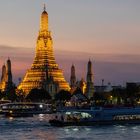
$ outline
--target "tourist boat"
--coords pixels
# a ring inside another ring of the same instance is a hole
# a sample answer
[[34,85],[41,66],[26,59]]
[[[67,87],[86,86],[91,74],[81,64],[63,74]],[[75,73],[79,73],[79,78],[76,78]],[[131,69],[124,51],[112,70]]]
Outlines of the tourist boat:
[[0,100],[0,104],[11,103],[11,101],[9,100]]
[[[11,102],[10,100],[0,100],[0,105],[8,103],[12,103]],[[3,114],[1,107],[0,109],[0,115]]]
[[94,108],[82,110],[83,109],[77,110],[72,110],[62,111],[57,113],[53,115],[53,119],[49,120],[50,125],[55,126],[69,126],[73,125],[84,126],[92,126],[96,124],[98,125],[103,124],[136,124],[140,123],[140,107],[120,107],[104,108],[100,107],[96,108],[94,106]]
[[11,117],[24,117],[33,116],[35,114],[43,114],[50,113],[51,109],[50,105],[43,103],[32,103],[22,102],[18,103],[18,102],[16,103],[8,103],[0,105],[1,112],[6,116]]

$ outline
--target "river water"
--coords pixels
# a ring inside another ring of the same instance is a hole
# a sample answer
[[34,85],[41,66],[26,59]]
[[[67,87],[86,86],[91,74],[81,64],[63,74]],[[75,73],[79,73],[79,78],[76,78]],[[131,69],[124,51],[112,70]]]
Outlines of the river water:
[[96,126],[88,127],[84,126],[80,127],[75,126],[65,127],[53,127],[48,124],[48,116],[46,115],[37,115],[33,117],[21,118],[8,118],[0,117],[0,140],[140,140],[140,125],[118,125],[100,126]]

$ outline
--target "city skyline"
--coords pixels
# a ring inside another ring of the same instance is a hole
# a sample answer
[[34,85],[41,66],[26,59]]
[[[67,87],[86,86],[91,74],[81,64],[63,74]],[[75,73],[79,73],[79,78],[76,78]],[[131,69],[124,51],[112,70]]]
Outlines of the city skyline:
[[[60,66],[64,71],[67,80],[69,80],[70,74],[70,68],[73,62],[76,68],[76,73],[79,80],[84,75],[85,79],[86,70],[86,66],[89,58],[91,58],[93,65],[93,69],[94,73],[95,83],[100,83],[101,79],[104,79],[108,82],[115,84],[121,84],[127,81],[138,81],[140,78],[139,72],[140,68],[139,64],[140,64],[139,60],[140,46],[139,48],[140,40],[139,42],[140,28],[139,29],[140,18],[138,17],[139,9],[139,4],[140,2],[136,1],[131,2],[130,0],[121,2],[121,1],[116,2],[112,2],[109,0],[107,2],[95,1],[88,0],[87,2],[82,1],[76,1],[64,2],[64,0],[56,1],[50,1],[49,0],[44,2],[47,4],[47,10],[49,14],[49,24],[51,25],[49,29],[51,30],[54,42],[54,49],[56,60]],[[19,2],[16,0],[14,2],[10,2],[6,1],[0,2],[2,7],[0,9],[1,22],[0,43],[1,54],[0,66],[2,66],[6,58],[10,57],[13,65],[12,69],[13,73],[14,81],[17,81],[18,77],[23,77],[26,71],[30,66],[33,59],[33,55],[35,47],[36,41],[36,36],[38,32],[39,22],[38,23],[39,14],[41,13],[44,1],[36,2]],[[4,14],[4,9],[8,10]],[[70,58],[72,54],[74,58]],[[24,66],[22,69],[21,65]],[[24,5],[29,4],[26,6]]]

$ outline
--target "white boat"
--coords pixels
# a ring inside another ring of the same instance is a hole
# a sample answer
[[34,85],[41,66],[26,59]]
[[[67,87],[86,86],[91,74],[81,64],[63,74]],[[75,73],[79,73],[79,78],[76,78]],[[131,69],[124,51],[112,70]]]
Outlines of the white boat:
[[122,107],[104,108],[101,107],[95,108],[96,107],[89,109],[82,110],[84,109],[76,110],[69,110],[60,112],[56,114],[54,114],[54,118],[50,120],[49,121],[50,124],[54,126],[61,126],[78,125],[82,125],[84,126],[89,125],[91,126],[96,124],[100,125],[101,124],[137,124],[139,123],[140,125],[140,107]]
[[19,102],[15,103],[8,103],[0,105],[1,111],[5,116],[16,117],[20,117],[33,116],[35,114],[43,114],[50,113],[51,110],[50,105],[43,103],[32,103],[28,102],[30,103],[26,102]]

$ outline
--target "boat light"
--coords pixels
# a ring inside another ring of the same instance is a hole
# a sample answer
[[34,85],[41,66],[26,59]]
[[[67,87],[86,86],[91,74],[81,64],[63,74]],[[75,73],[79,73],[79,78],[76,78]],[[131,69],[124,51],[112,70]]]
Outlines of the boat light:
[[43,108],[43,105],[41,104],[38,106],[41,108]]
[[71,113],[72,112],[67,112],[64,114],[70,115]]
[[10,109],[9,113],[13,113],[12,109],[11,111]]

